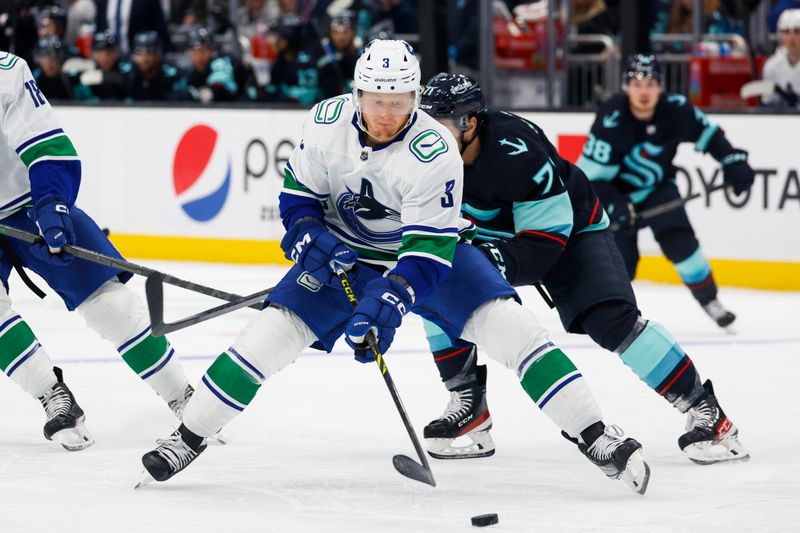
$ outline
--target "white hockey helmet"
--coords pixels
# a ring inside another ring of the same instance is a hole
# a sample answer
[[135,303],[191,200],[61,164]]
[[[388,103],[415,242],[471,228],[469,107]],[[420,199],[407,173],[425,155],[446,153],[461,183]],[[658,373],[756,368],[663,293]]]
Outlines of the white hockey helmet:
[[800,9],[787,9],[782,11],[777,24],[778,31],[800,29]]
[[356,111],[358,125],[363,131],[367,132],[362,120],[359,97],[361,91],[377,93],[413,93],[413,103],[409,112],[409,122],[417,108],[421,83],[421,74],[419,62],[412,47],[404,40],[387,40],[375,39],[368,44],[358,59],[354,70],[353,93],[353,101]]

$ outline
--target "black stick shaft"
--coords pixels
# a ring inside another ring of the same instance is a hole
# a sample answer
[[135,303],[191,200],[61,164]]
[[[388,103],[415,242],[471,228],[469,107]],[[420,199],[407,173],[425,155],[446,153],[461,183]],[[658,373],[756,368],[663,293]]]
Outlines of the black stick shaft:
[[[112,257],[80,247],[71,245],[63,246],[63,251],[77,258],[145,277],[155,274],[160,275],[163,282],[195,292],[223,300],[231,301],[243,299],[240,295],[230,293],[185,280],[121,259]],[[0,234],[4,235],[33,244],[41,241],[41,236],[0,223]],[[254,304],[249,307],[260,309],[259,304]]]
[[[702,193],[697,192],[689,195],[687,197],[675,199],[641,212],[636,215],[636,219],[645,221],[678,208],[702,196]],[[715,186],[707,190],[706,194],[712,193],[727,187],[724,183]],[[612,231],[616,231],[620,229],[625,225],[618,222],[614,222],[608,227]]]
[[[370,330],[367,335],[366,339],[373,354],[392,398],[421,463],[426,470],[432,475],[428,461],[401,400],[384,358],[379,349],[376,338]],[[339,278],[346,295],[353,308],[357,306],[358,302],[350,284],[347,274],[343,269],[339,269],[336,273]]]

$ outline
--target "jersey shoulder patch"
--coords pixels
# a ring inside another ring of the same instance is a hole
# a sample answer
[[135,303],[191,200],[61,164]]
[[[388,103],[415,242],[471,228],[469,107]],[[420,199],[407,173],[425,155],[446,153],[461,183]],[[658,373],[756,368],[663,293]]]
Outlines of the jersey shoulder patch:
[[317,105],[314,112],[314,123],[324,125],[331,124],[337,121],[340,117],[345,103],[348,102],[349,98],[344,96],[340,96],[324,100]]
[[434,129],[426,129],[415,136],[409,143],[409,149],[416,158],[423,163],[430,163],[442,154],[448,152],[449,148],[448,144],[439,132]]
[[5,70],[11,70],[19,63],[20,59],[19,57],[9,52],[0,52],[0,71]]

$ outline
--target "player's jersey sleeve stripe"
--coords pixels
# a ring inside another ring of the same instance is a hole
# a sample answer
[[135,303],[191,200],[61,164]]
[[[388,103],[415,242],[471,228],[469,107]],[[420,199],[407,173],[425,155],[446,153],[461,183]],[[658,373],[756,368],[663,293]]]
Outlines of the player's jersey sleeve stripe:
[[62,134],[31,145],[20,154],[20,158],[26,167],[30,167],[36,163],[43,160],[77,160],[77,153],[71,141],[67,136]]
[[699,152],[704,152],[708,149],[708,145],[714,134],[718,129],[718,125],[714,124],[709,124],[702,132],[695,144],[695,150]]
[[582,155],[578,160],[576,164],[587,176],[591,181],[612,181],[616,176],[620,167],[619,165],[603,165]]
[[608,228],[610,225],[610,220],[605,210],[601,210],[602,214],[601,219],[597,223],[591,224],[576,233],[582,233],[586,232],[597,231]]
[[0,207],[0,211],[5,211],[27,201],[31,198],[31,193],[26,193],[21,196],[11,201]]
[[457,236],[445,236],[421,235],[413,234],[403,234],[400,248],[398,251],[398,260],[404,256],[409,255],[424,257],[446,265],[450,266],[454,257],[457,240]]
[[64,133],[63,129],[59,128],[41,134],[34,137],[24,142],[15,150],[18,155],[23,151],[29,146],[33,144],[41,141],[48,138],[53,137],[57,135],[63,135]]
[[571,233],[573,225],[573,215],[572,204],[566,191],[557,195],[540,200],[521,202],[514,202],[512,209],[516,233],[527,230],[536,230],[548,233],[553,233],[568,237]]
[[310,196],[315,198],[324,199],[328,197],[328,195],[321,195],[316,193],[301,183],[297,177],[290,163],[287,162],[286,168],[284,174],[284,179],[283,188],[286,192],[298,194],[302,196]]
[[528,230],[520,232],[516,236],[529,235],[536,235],[544,237],[555,241],[559,243],[566,248],[566,240],[558,236],[538,231]]

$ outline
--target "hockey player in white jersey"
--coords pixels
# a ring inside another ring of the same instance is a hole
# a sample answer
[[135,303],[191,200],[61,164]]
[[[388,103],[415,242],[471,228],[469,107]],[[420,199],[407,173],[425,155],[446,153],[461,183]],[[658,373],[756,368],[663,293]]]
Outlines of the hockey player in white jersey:
[[[580,442],[581,451],[610,477],[622,479],[641,494],[646,489],[649,473],[638,442],[603,424],[601,414],[584,378],[569,359],[550,340],[533,315],[519,304],[516,293],[475,247],[459,242],[460,215],[463,169],[455,140],[445,127],[417,108],[421,72],[412,48],[403,41],[374,40],[357,61],[353,94],[322,101],[311,110],[303,127],[303,139],[289,159],[279,209],[287,232],[281,244],[286,256],[296,263],[267,298],[265,309],[251,320],[233,344],[212,363],[187,405],[180,429],[141,458],[147,474],[163,482],[188,466],[206,449],[205,441],[246,408],[265,381],[288,365],[309,345],[329,351],[342,333],[360,361],[373,361],[363,341],[370,330],[376,334],[381,353],[388,349],[404,315],[410,310],[434,322],[453,339],[463,335],[484,347],[490,357],[517,372],[525,392],[558,427]],[[333,268],[349,269],[350,283],[360,302],[353,311]]]
[[40,400],[46,412],[45,438],[57,441],[68,450],[80,450],[91,445],[93,440],[84,423],[84,413],[64,382],[61,370],[54,367],[46,352],[24,319],[14,311],[8,292],[8,278],[13,264],[30,269],[42,277],[62,299],[69,310],[77,310],[89,327],[113,343],[126,363],[165,400],[179,418],[191,389],[171,346],[165,337],[152,337],[146,309],[139,297],[123,284],[131,275],[115,269],[73,258],[60,252],[64,245],[77,245],[115,257],[121,257],[94,221],[75,205],[81,178],[81,164],[72,142],[57,121],[53,110],[37,86],[25,61],[11,53],[0,51],[0,168],[4,169],[0,182],[0,223],[42,235],[43,242],[33,245],[5,237],[0,254],[0,279],[4,285],[0,292],[0,369],[30,395]]

